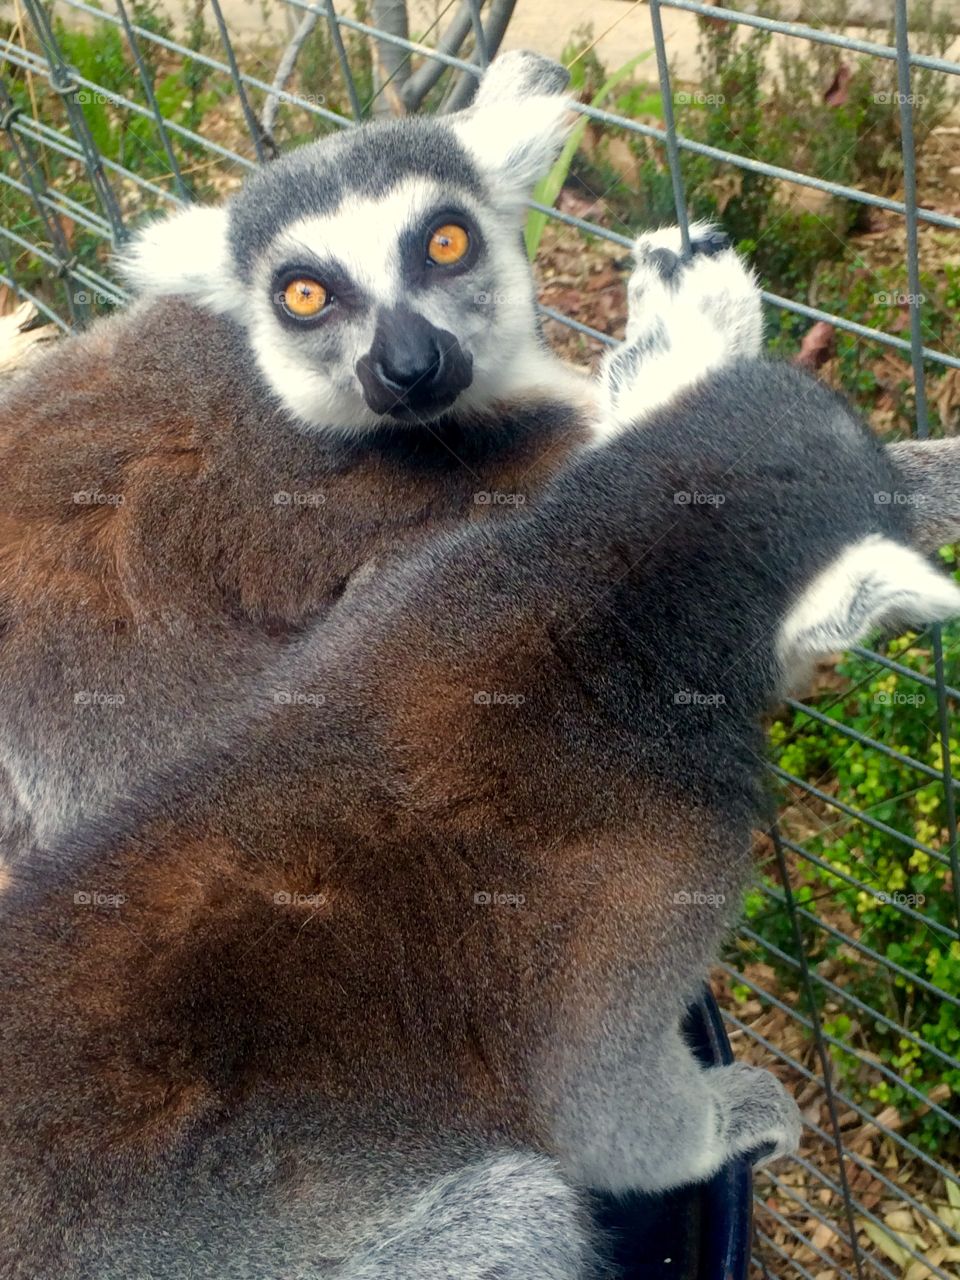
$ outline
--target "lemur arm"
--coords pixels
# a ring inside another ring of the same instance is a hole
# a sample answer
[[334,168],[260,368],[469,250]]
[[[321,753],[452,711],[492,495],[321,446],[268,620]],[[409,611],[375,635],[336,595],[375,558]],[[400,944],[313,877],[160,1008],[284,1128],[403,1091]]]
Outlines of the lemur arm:
[[904,482],[900,489],[890,494],[878,495],[878,501],[904,505],[912,532],[912,540],[919,549],[930,551],[960,539],[960,439],[894,442],[886,447]]
[[[713,373],[739,360],[759,357],[764,342],[760,283],[724,233],[706,223],[690,226],[691,254],[683,256],[679,228],[669,227],[640,235],[633,248],[634,267],[627,286],[628,313],[625,340],[605,355],[598,377],[601,412],[595,427],[595,438],[601,443],[625,429],[639,425]],[[960,440],[894,442],[888,446],[891,458],[904,482],[900,490],[876,495],[879,504],[901,505],[907,512],[913,545],[928,551],[960,539]]]

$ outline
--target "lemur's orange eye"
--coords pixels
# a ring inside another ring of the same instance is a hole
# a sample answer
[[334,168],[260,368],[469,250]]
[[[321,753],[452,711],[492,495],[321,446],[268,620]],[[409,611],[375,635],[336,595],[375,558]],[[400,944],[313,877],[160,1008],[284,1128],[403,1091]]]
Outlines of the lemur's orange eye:
[[439,265],[451,265],[461,260],[467,252],[470,241],[466,229],[455,223],[442,225],[433,231],[428,244],[428,255],[433,262]]
[[327,291],[318,281],[308,278],[298,278],[289,282],[285,287],[283,293],[283,303],[288,312],[295,317],[306,319],[317,316],[327,304]]

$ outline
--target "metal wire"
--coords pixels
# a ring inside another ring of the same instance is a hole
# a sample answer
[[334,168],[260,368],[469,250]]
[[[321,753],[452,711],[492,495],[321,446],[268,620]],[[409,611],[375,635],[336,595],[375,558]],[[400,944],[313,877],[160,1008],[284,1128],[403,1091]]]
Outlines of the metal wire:
[[[815,1276],[804,1266],[793,1258],[756,1225],[755,1230],[755,1238],[778,1256],[784,1265],[795,1272],[804,1280],[816,1280]],[[753,1255],[752,1260],[757,1269],[761,1271],[765,1280],[769,1277],[770,1273],[763,1258],[757,1255]]]
[[[930,994],[960,1010],[960,998],[943,990],[913,970],[906,968],[888,956],[884,956],[858,939],[839,929],[802,907],[797,907],[797,914],[800,919],[827,934],[893,974],[903,978],[907,982],[923,989]],[[764,885],[761,889],[762,895],[777,904],[777,912],[786,907],[786,897],[770,886]],[[827,890],[822,896],[827,898],[832,896],[832,890]],[[753,916],[753,924],[757,923],[762,917]]]
[[[850,992],[817,973],[811,972],[808,979],[811,986],[811,998],[815,999],[814,986],[830,994],[837,1002],[844,1002],[868,1019],[872,1018],[889,1029],[897,1032],[904,1039],[936,1057],[947,1067],[952,1069],[960,1066],[956,1057],[930,1044],[920,1036],[860,1000]],[[801,1015],[795,1014],[796,1020],[810,1027],[824,1043],[868,1065],[904,1090],[941,1117],[951,1127],[960,1128],[960,1119],[929,1099],[895,1071],[881,1063],[874,1062],[869,1055],[827,1032],[818,1030],[815,1021],[804,1021]],[[743,925],[741,935],[753,942],[783,964],[803,970],[803,957],[808,948],[798,949],[798,956],[793,956],[760,935],[748,925]],[[785,894],[784,899],[789,911],[789,903]],[[796,919],[801,919],[797,910]]]
[[[148,21],[143,7],[120,0],[102,10],[89,0],[23,0],[29,28],[0,39],[8,84],[0,86],[0,127],[11,161],[0,173],[0,281],[65,331],[83,325],[97,303],[122,304],[127,293],[110,278],[106,256],[142,213],[183,203],[213,175],[232,182],[272,156],[275,136],[261,125],[261,106],[274,95],[294,136],[351,128],[368,114],[376,92],[362,76],[364,51],[377,44],[397,50],[405,79],[411,61],[417,68],[400,96],[406,108],[414,84],[424,94],[424,109],[444,110],[465,104],[483,68],[495,54],[514,4],[500,0],[456,0],[446,32],[409,39],[337,10],[335,0],[277,0],[321,51],[325,74],[341,83],[324,94],[297,96],[272,83],[263,41],[252,51],[234,40],[220,0],[210,0],[216,43],[179,40],[173,28]],[[825,1099],[827,1120],[808,1124],[817,1147],[797,1157],[796,1169],[811,1181],[802,1195],[784,1177],[769,1178],[770,1196],[758,1201],[755,1265],[763,1275],[812,1277],[826,1268],[847,1280],[896,1279],[863,1225],[884,1231],[910,1259],[944,1280],[952,1277],[858,1198],[864,1176],[955,1243],[960,1231],[939,1215],[928,1193],[938,1177],[960,1190],[960,1181],[943,1158],[920,1145],[909,1125],[888,1124],[848,1067],[895,1088],[907,1123],[910,1108],[936,1119],[948,1134],[960,1127],[953,1094],[930,1099],[905,1064],[879,1060],[868,1044],[831,1027],[826,1011],[851,1010],[859,1025],[898,1042],[948,1076],[960,1069],[960,1057],[935,1043],[928,1028],[897,1017],[844,985],[844,977],[821,967],[820,956],[839,951],[886,986],[960,1010],[960,998],[900,956],[851,933],[843,917],[824,913],[840,892],[876,900],[889,875],[875,864],[878,839],[887,859],[927,858],[949,886],[929,910],[896,898],[883,903],[904,930],[929,938],[930,949],[945,953],[960,935],[960,866],[955,779],[950,758],[951,719],[960,684],[939,628],[923,641],[930,659],[923,669],[867,646],[852,651],[859,662],[936,698],[938,756],[900,741],[902,718],[863,728],[843,723],[841,703],[789,701],[794,738],[815,729],[847,751],[875,753],[903,773],[904,787],[933,788],[943,797],[945,840],[907,830],[830,779],[807,779],[781,765],[771,771],[784,791],[784,827],[772,831],[776,878],[759,886],[761,907],[741,933],[742,965],[759,956],[781,976],[779,987],[725,960],[718,972],[808,1038],[799,1058],[728,1009],[727,1024]],[[663,157],[684,248],[689,247],[687,166],[690,157],[883,212],[905,226],[909,332],[890,332],[769,289],[764,303],[800,323],[826,322],[863,348],[892,351],[911,362],[917,437],[929,434],[930,374],[960,370],[960,350],[929,345],[921,304],[921,228],[960,233],[957,210],[919,206],[913,89],[916,73],[960,76],[960,62],[911,48],[906,0],[895,0],[892,43],[692,0],[648,0],[663,127],[623,116],[608,106],[578,105],[596,132],[614,129]],[[878,60],[896,69],[904,196],[901,200],[685,136],[674,109],[673,76],[662,11],[667,9],[843,54]],[[120,36],[130,73],[107,87],[68,64],[70,19]],[[206,116],[171,107],[169,71],[189,68],[233,127],[209,129]],[[887,1151],[923,1181],[915,1188],[848,1146],[844,1116],[873,1127]],[[533,202],[557,226],[629,250],[634,240],[627,230]],[[150,164],[133,164],[123,147],[106,154],[99,144],[97,105],[141,147]],[[614,340],[585,321],[544,304],[542,316],[603,347]],[[862,846],[840,863],[830,842],[862,832]],[[814,1246],[808,1223],[827,1225],[836,1233],[830,1243]],[[810,817],[811,837],[794,838],[797,813]],[[472,57],[458,56],[472,32]],[[13,81],[31,90],[14,100]]]
[[847,1174],[842,1130],[840,1126],[832,1066],[827,1039],[823,1030],[802,928],[796,912],[796,905],[778,826],[774,825],[771,832],[775,848],[782,886],[784,892],[807,1004],[809,1010],[822,1077],[826,1094],[832,1134],[837,1153],[844,1211],[849,1233],[858,1280],[863,1280],[863,1262],[861,1258],[853,1199]]
[[[880,1134],[933,1172],[937,1172],[960,1190],[960,1180],[955,1173],[895,1131],[845,1094],[843,1100],[847,1110],[871,1125]],[[823,1080],[787,1052],[727,1010],[723,1010],[724,1019],[763,1048],[778,1061],[790,1067],[792,1071],[825,1091]],[[845,1146],[843,1158],[866,1170],[879,1181],[883,1181],[880,1171],[864,1162]],[[790,1012],[790,1006],[783,1003],[762,988],[753,985],[752,989],[765,1001],[785,1012]],[[829,1142],[834,1138],[809,1118],[805,1124],[810,1131]],[[718,968],[733,978],[746,983],[744,976],[722,961]],[[910,1204],[909,1191],[888,1181],[884,1184]],[[891,1231],[892,1238],[897,1239],[896,1234]]]

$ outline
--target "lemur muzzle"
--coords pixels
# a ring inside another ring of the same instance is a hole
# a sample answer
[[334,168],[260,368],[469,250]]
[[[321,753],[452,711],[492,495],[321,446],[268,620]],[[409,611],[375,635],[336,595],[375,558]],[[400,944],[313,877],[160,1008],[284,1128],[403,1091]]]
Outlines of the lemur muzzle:
[[432,414],[449,406],[472,381],[472,357],[463,351],[454,335],[433,325],[421,315],[406,306],[381,310],[370,351],[358,360],[356,370],[367,404],[376,412],[402,418],[414,417],[423,413]]

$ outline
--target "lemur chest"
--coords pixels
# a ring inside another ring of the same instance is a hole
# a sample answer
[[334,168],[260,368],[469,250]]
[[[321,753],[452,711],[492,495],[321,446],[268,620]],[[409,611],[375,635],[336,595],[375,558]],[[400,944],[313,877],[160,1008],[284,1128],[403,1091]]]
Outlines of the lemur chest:
[[357,459],[265,466],[223,486],[213,486],[214,500],[210,502],[209,486],[198,485],[187,523],[197,533],[206,563],[196,560],[196,550],[184,545],[179,563],[215,585],[231,611],[265,626],[276,635],[308,625],[349,591],[361,589],[391,561],[407,554],[425,541],[469,522],[511,518],[530,509],[569,451],[566,442],[549,438],[463,458],[438,443],[427,456],[396,457],[372,451]]

